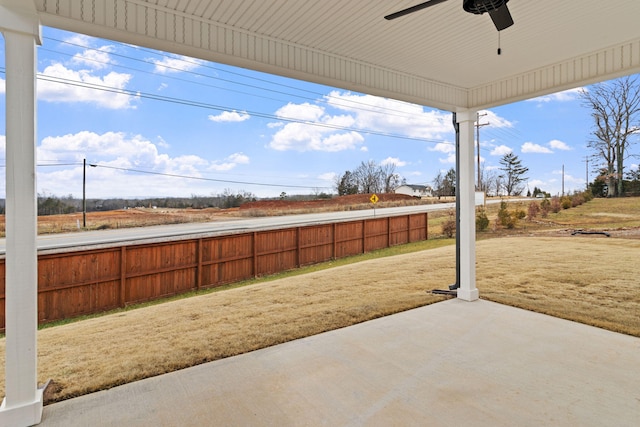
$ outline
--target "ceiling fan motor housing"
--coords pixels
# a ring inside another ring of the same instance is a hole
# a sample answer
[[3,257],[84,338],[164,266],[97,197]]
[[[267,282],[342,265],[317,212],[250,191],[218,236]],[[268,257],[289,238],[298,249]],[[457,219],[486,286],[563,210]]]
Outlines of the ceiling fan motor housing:
[[509,0],[463,0],[463,9],[469,13],[478,14],[483,14],[487,12],[491,12],[505,5]]

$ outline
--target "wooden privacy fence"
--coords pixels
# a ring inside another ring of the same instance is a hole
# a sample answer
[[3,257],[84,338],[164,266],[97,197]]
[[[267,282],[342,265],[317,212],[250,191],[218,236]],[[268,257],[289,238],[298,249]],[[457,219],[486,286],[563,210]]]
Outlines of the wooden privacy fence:
[[[271,274],[303,266],[393,246],[428,239],[427,213],[425,213],[277,229],[270,229],[238,234],[202,236],[150,243],[128,244],[85,250],[67,250],[38,254],[38,316],[41,323],[103,311],[195,290],[218,286],[263,275]],[[0,330],[5,328],[5,258],[0,260]]]

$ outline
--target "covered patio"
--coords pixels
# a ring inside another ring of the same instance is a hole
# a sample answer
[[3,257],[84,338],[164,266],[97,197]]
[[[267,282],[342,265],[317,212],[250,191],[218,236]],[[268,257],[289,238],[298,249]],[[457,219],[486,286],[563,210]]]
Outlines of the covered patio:
[[[456,112],[460,141],[458,174],[460,179],[459,203],[460,273],[458,300],[474,301],[480,298],[475,279],[474,164],[474,121],[479,110],[640,72],[640,2],[634,0],[511,1],[507,3],[515,24],[498,33],[489,16],[465,13],[460,0],[452,0],[388,22],[383,16],[414,5],[420,1],[374,2],[362,0],[313,2],[293,0],[235,1],[181,0],[0,0],[0,26],[6,46],[7,157],[6,250],[6,396],[0,409],[1,425],[36,425],[42,418],[42,392],[37,383],[37,282],[35,153],[36,141],[36,54],[43,25],[304,80]],[[486,351],[484,342],[470,342],[464,352]],[[471,325],[459,338],[478,329]],[[475,310],[472,305],[458,305],[459,309]],[[508,344],[513,337],[502,337]]]
[[452,299],[368,322],[151,378],[47,406],[44,412],[42,426],[79,427],[89,425],[165,426],[188,425],[235,426],[487,426],[634,426],[640,423],[639,370],[631,368],[640,364],[640,339],[552,317],[482,300],[470,304],[459,299]]

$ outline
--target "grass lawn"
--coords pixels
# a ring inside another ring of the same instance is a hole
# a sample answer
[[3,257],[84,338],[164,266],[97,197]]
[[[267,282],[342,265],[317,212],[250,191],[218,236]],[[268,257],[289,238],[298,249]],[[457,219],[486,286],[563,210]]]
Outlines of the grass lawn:
[[[254,282],[248,285],[109,314],[40,330],[38,337],[39,382],[53,380],[46,397],[48,402],[64,399],[170,371],[276,344],[440,301],[445,298],[429,294],[430,289],[445,288],[455,281],[455,249],[452,240],[434,240],[355,258],[361,262],[339,261],[296,271],[272,280]],[[640,240],[585,236],[563,237],[546,237],[527,232],[525,235],[480,240],[477,244],[477,284],[482,298],[577,321],[640,337],[640,288],[638,284],[637,261],[640,257]],[[609,222],[601,205],[599,211],[591,212],[586,209],[570,225],[591,217]],[[630,209],[617,207],[613,214],[636,213],[635,227],[639,227],[640,215],[633,203]],[[4,359],[5,343],[4,338],[0,342],[0,357]],[[4,378],[0,376],[0,395],[4,395]]]

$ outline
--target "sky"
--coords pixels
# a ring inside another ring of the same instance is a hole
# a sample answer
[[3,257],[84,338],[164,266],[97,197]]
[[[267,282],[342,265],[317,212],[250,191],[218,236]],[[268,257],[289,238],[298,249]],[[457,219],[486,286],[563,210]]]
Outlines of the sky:
[[[370,159],[380,165],[394,164],[397,173],[410,184],[432,185],[436,175],[455,166],[455,136],[449,112],[262,73],[43,27],[43,44],[38,49],[38,82],[37,175],[38,195],[82,197],[83,158],[91,166],[86,167],[86,193],[88,199],[211,196],[228,192],[249,192],[259,197],[304,194],[335,193],[336,177]],[[537,187],[554,195],[561,193],[563,166],[565,193],[585,189],[587,175],[586,160],[592,123],[589,110],[581,104],[579,88],[480,112],[480,154],[485,171],[498,170],[500,157],[511,151],[529,168],[527,184],[530,191]],[[6,134],[5,110],[4,40],[0,38],[0,164],[4,170]],[[5,174],[0,171],[0,197],[5,197]],[[594,179],[593,159],[590,164],[589,181]],[[628,165],[637,169],[637,159]]]

